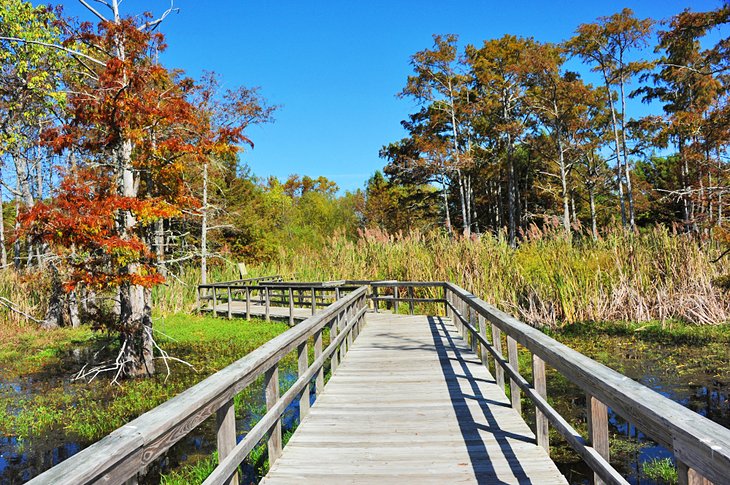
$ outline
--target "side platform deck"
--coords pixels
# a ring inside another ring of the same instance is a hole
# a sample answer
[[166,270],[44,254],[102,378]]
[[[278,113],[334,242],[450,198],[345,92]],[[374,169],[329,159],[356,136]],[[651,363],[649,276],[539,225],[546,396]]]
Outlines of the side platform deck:
[[269,484],[310,483],[314,484],[377,483],[396,483],[563,484],[568,483],[544,450],[536,445],[533,433],[514,409],[487,369],[470,349],[449,320],[441,317],[407,316],[368,313],[366,325],[348,353],[262,483]]

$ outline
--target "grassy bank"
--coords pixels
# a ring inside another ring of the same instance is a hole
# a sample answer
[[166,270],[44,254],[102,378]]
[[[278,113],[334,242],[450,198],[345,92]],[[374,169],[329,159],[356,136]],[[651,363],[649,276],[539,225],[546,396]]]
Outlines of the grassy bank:
[[74,440],[85,442],[96,440],[144,412],[156,406],[245,355],[288,328],[284,323],[220,319],[179,314],[157,319],[155,327],[158,341],[170,355],[188,361],[194,368],[170,361],[171,374],[168,379],[163,363],[158,363],[158,374],[153,378],[128,381],[119,386],[108,386],[108,378],[103,377],[90,383],[70,381],[70,376],[97,353],[97,359],[115,355],[116,339],[92,331],[87,327],[46,332],[37,330],[27,330],[11,341],[2,340],[0,347],[0,434],[28,438],[59,432]]

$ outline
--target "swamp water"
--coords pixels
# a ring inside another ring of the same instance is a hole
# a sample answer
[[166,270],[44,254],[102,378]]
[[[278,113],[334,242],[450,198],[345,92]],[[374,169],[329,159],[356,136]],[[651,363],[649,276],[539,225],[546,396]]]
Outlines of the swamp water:
[[[557,335],[558,340],[632,378],[692,410],[730,429],[730,353],[726,343],[679,345],[646,341],[638,335]],[[9,436],[0,436],[0,485],[19,485],[91,444],[60,430],[22,440]],[[672,456],[669,452],[651,441],[633,426],[624,421],[609,410],[611,433],[611,461],[632,483],[645,484],[669,483],[646,473],[646,463]],[[149,467],[144,483],[158,483],[161,475],[180,466],[209,456],[216,448],[214,421],[212,416]],[[585,396],[574,386],[553,372],[548,374],[548,394],[555,407],[581,431],[585,431]],[[0,378],[0,404],[13,399],[24,401],[51,388],[60,386],[71,391],[68,378],[41,376],[4,381]],[[258,381],[237,405],[237,427],[240,440],[265,412],[263,385]],[[551,438],[551,452],[560,469],[573,484],[591,483],[592,472],[552,433]],[[298,403],[295,399],[284,415],[283,430],[292,429],[298,420]],[[260,472],[260,463],[243,465],[243,483],[256,483]],[[295,371],[283,367],[280,371],[280,385],[282,394],[296,379]],[[78,352],[69,359],[78,360]]]

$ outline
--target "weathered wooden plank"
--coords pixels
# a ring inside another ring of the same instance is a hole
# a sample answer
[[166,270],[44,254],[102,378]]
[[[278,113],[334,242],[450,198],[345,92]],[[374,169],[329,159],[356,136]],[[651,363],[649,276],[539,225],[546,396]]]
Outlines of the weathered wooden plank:
[[[536,392],[547,401],[547,384],[545,367],[545,363],[536,354],[532,354],[533,380],[533,386]],[[535,424],[537,443],[545,449],[549,454],[549,422],[547,418],[537,406],[535,412],[536,423]]]
[[[234,403],[233,398],[224,404],[216,413],[217,433],[217,442],[218,458],[219,462],[225,459],[232,451],[236,444],[236,427]],[[235,473],[226,483],[226,485],[238,485],[238,478]]]
[[426,476],[449,477],[445,482],[488,483],[495,481],[510,483],[530,480],[534,483],[567,483],[543,449],[534,444],[534,436],[525,423],[510,406],[507,398],[453,326],[440,318],[392,315],[382,314],[367,314],[365,326],[312,408],[306,420],[299,427],[262,483],[322,483],[323,476],[336,477],[336,483],[363,483],[374,477],[399,477],[402,484]]

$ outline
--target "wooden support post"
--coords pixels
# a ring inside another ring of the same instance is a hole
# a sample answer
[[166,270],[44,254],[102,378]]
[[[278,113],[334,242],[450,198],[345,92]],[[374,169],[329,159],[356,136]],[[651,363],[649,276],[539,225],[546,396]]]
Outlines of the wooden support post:
[[374,308],[375,313],[378,313],[379,311],[378,289],[378,288],[374,286],[372,289],[373,300]]
[[[323,340],[322,336],[323,332],[320,328],[314,335],[314,358],[315,362],[322,354],[323,346]],[[315,396],[319,396],[323,390],[324,386],[324,368],[321,366],[317,373],[315,383]]]
[[335,289],[335,301],[339,301],[340,297],[341,297],[340,293],[340,289],[341,288],[337,287]]
[[[536,392],[542,397],[547,399],[547,386],[545,368],[545,363],[538,355],[532,354],[533,380],[533,386]],[[546,416],[536,407],[535,409],[536,425],[536,434],[537,444],[545,449],[549,455],[549,422]]]
[[231,288],[229,285],[227,288],[228,305],[227,306],[227,317],[229,320],[232,319],[232,293]]
[[311,300],[312,298],[311,305],[311,312],[313,316],[316,312],[317,305],[316,304],[316,290],[313,286],[311,289]]
[[397,285],[393,287],[393,293],[394,299],[393,306],[394,310],[393,312],[394,314],[398,314],[399,306],[399,300],[398,302],[399,296],[399,289]]
[[[334,341],[338,333],[338,326],[339,314],[332,319],[330,326],[330,342]],[[330,365],[331,369],[331,375],[334,375],[338,365],[338,359],[339,357],[337,348],[332,352]]]
[[270,292],[268,287],[265,287],[264,291],[265,309],[265,319],[266,321],[270,321]]
[[[501,330],[494,325],[492,325],[492,343],[494,348],[497,355],[503,357],[502,346]],[[504,371],[500,364],[495,361],[495,379],[497,384],[503,391],[505,390]]]
[[[486,320],[480,313],[478,316],[479,330],[480,334],[485,340],[487,339],[486,328]],[[482,344],[480,344],[480,355],[482,363],[486,368],[489,365],[488,358],[489,353],[486,347]]]
[[289,287],[288,291],[289,303],[289,325],[292,326],[294,325],[294,302],[293,289]]
[[[518,352],[517,343],[513,338],[508,335],[507,338],[508,358],[510,366],[519,374]],[[521,391],[515,382],[510,379],[511,400],[512,406],[520,415],[521,413]]]
[[216,317],[218,312],[217,311],[217,288],[215,287],[212,288],[213,292],[213,311],[212,313],[214,317]]
[[251,319],[251,288],[247,286],[246,289],[246,319],[249,320]]
[[[225,403],[222,407],[218,409],[216,413],[217,433],[217,441],[218,459],[219,463],[228,456],[236,445],[236,426],[234,404],[233,398]],[[237,473],[225,484],[230,485],[238,485],[238,480]]]
[[676,460],[677,469],[678,473],[678,481],[679,485],[713,485],[712,483],[701,475],[695,470],[686,465],[685,463],[680,460]]
[[[587,400],[588,432],[591,445],[606,461],[609,461],[609,443],[608,420],[607,406],[592,395],[587,394]],[[594,473],[594,485],[602,485],[605,483],[598,475]]]
[[[298,376],[301,376],[307,372],[309,366],[308,359],[308,347],[307,340],[298,346]],[[310,386],[309,382],[304,388],[299,400],[300,424],[309,412],[310,402]]]
[[[279,399],[279,389],[278,364],[266,371],[265,377],[266,389],[265,393],[267,412],[276,404]],[[279,418],[269,432],[268,443],[268,450],[269,464],[271,467],[281,454],[282,448],[281,419]]]
[[409,311],[410,315],[414,315],[414,307],[415,303],[414,298],[414,288],[415,287],[412,286],[408,287],[409,299]]
[[201,313],[201,289],[199,285],[196,292],[196,313]]
[[[478,325],[476,321],[476,313],[471,306],[468,306],[469,324],[478,331]],[[474,332],[470,332],[471,344],[471,348],[474,353],[478,355],[478,341]]]

